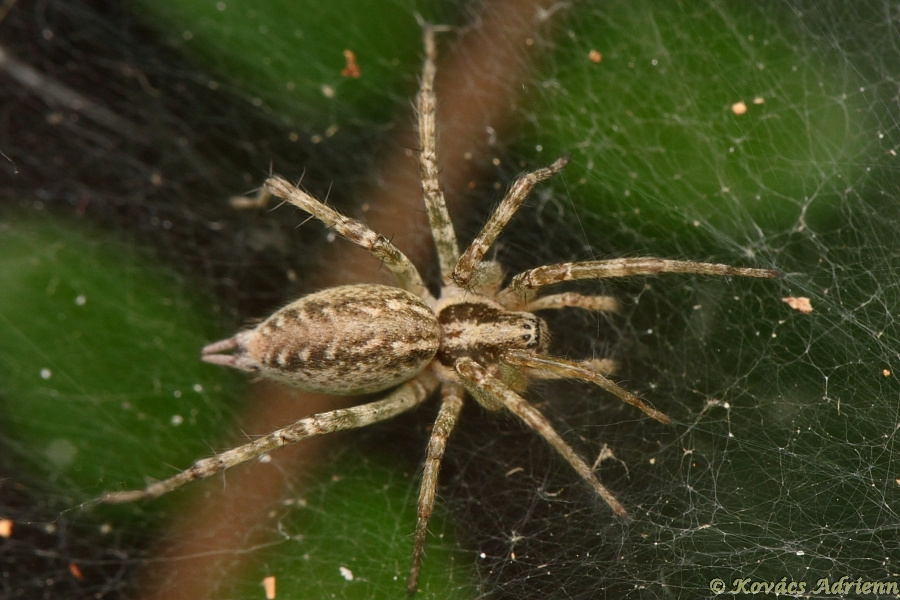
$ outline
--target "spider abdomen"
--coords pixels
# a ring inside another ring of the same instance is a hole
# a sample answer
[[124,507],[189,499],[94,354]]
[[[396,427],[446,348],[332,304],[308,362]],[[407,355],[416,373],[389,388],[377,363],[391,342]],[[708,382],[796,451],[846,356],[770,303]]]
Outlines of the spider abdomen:
[[[409,380],[417,374],[432,360],[439,348],[441,330],[434,312],[417,296],[400,288],[371,284],[334,287],[306,296],[280,309],[253,329],[241,332],[228,340],[210,345],[203,353],[207,362],[222,363],[284,381],[301,389],[331,394],[357,394],[378,392]],[[209,354],[227,349],[235,349],[233,354]]]

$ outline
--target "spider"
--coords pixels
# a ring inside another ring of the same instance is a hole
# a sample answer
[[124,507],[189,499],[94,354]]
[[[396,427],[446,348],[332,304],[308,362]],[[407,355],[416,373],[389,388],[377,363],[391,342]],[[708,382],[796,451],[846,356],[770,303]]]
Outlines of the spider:
[[366,284],[338,286],[308,295],[281,308],[257,326],[202,348],[203,361],[257,373],[305,390],[337,395],[350,395],[386,392],[381,400],[307,417],[244,445],[196,462],[184,471],[139,490],[108,493],[101,500],[116,503],[161,496],[193,480],[205,478],[308,437],[375,424],[416,407],[439,390],[440,405],[425,453],[407,592],[415,594],[442,457],[467,394],[488,411],[508,410],[546,440],[616,514],[626,518],[626,510],[597,478],[590,467],[555,430],[545,417],[521,396],[531,379],[574,379],[593,383],[664,424],[670,419],[609,379],[611,360],[568,360],[547,354],[548,326],[536,313],[568,307],[594,311],[616,311],[616,299],[571,292],[536,296],[539,289],[564,281],[647,275],[665,272],[771,278],[777,271],[654,258],[627,258],[556,264],[531,269],[513,277],[506,288],[500,264],[483,257],[534,187],[565,168],[567,157],[518,177],[467,250],[460,252],[439,181],[436,154],[436,100],[433,86],[436,70],[435,27],[423,25],[425,56],[417,102],[420,169],[425,205],[437,252],[441,276],[440,294],[432,295],[411,260],[384,237],[362,223],[343,216],[283,178],[273,175],[263,185],[263,194],[276,196],[293,204],[381,260],[396,278],[397,286]]

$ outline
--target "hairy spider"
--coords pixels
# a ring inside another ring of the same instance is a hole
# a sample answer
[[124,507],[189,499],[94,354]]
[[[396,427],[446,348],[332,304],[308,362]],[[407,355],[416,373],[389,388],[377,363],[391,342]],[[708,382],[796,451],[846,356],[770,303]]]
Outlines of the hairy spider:
[[199,461],[185,471],[136,491],[114,492],[103,497],[104,502],[124,502],[163,495],[195,479],[206,477],[311,436],[368,426],[414,408],[440,389],[441,403],[426,452],[418,500],[412,559],[407,585],[409,594],[416,592],[429,518],[434,505],[439,468],[449,438],[467,393],[488,411],[508,410],[546,440],[619,516],[626,517],[625,509],[594,475],[590,466],[568,445],[541,413],[521,396],[530,379],[575,379],[593,383],[665,424],[671,420],[607,378],[611,361],[597,360],[571,361],[547,355],[548,325],[534,312],[571,307],[596,311],[616,311],[616,299],[570,292],[536,297],[537,289],[564,281],[645,275],[667,272],[773,278],[776,271],[654,258],[629,258],[557,264],[539,267],[516,275],[505,289],[500,265],[483,257],[535,185],[560,172],[568,158],[519,176],[469,247],[461,255],[439,182],[435,148],[436,102],[433,88],[436,52],[433,27],[424,26],[425,58],[417,101],[421,176],[425,204],[436,247],[442,280],[439,296],[432,296],[412,262],[387,239],[360,222],[345,217],[281,177],[269,177],[262,191],[290,202],[378,258],[397,277],[397,287],[372,284],[347,285],[327,289],[292,302],[255,327],[202,348],[202,361],[259,373],[305,390],[341,395],[387,392],[384,398],[364,405],[316,414],[236,448]]

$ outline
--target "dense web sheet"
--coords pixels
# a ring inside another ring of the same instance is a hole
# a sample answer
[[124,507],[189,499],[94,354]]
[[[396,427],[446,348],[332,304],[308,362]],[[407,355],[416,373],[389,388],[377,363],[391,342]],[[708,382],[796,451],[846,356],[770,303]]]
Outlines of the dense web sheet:
[[[616,358],[617,381],[676,420],[664,427],[588,385],[536,384],[528,395],[581,454],[596,459],[598,475],[630,512],[628,523],[616,518],[545,444],[508,418],[490,418],[468,405],[448,449],[423,578],[422,597],[577,598],[707,597],[712,593],[825,597],[877,592],[894,597],[900,584],[900,474],[895,447],[899,420],[898,309],[898,9],[890,3],[755,3],[750,8],[712,1],[664,8],[609,2],[549,8],[511,58],[523,79],[503,90],[502,115],[485,122],[454,111],[449,89],[439,109],[444,137],[472,137],[471,152],[439,157],[454,218],[467,241],[515,174],[571,154],[565,173],[538,189],[495,249],[510,272],[563,260],[649,255],[780,269],[777,282],[668,275],[570,287],[620,298],[620,314],[599,316],[573,310],[549,317],[555,355]],[[375,201],[393,177],[388,156],[397,154],[412,165],[409,101],[416,88],[420,45],[415,13],[459,27],[440,40],[441,55],[504,39],[484,16],[506,3],[451,9],[394,1],[385,16],[400,33],[386,37],[365,11],[330,14],[310,8],[302,24],[252,11],[237,17],[254,35],[215,17],[235,7],[215,2],[193,15],[140,17],[117,6],[18,0],[0,23],[0,260],[11,281],[0,294],[0,517],[14,520],[11,537],[3,539],[2,597],[140,597],[150,589],[174,595],[192,578],[209,597],[262,598],[262,577],[275,576],[280,597],[399,597],[408,565],[417,478],[435,404],[358,435],[344,435],[243,470],[212,481],[164,500],[123,507],[71,509],[109,489],[126,489],[186,467],[191,461],[296,417],[340,405],[242,381],[199,362],[199,349],[301,293],[333,281],[378,273],[378,265],[291,209],[236,211],[227,201],[258,186],[271,168],[366,221],[388,217],[382,232],[402,247],[427,248],[427,232]],[[487,59],[464,61],[456,85],[473,84]],[[348,46],[359,61],[360,78],[341,75]],[[425,253],[414,257],[428,278],[437,272]],[[295,63],[303,66],[289,82],[282,69]],[[404,201],[418,219],[420,198]],[[88,321],[81,308],[103,307]],[[236,59],[225,51],[244,42]]]

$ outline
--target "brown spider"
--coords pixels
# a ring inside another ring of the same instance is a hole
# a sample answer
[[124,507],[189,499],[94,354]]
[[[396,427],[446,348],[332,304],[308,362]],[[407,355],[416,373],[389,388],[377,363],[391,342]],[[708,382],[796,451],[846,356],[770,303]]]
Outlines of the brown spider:
[[616,299],[570,292],[535,297],[536,290],[557,282],[673,272],[725,276],[776,277],[776,271],[653,258],[631,258],[557,264],[539,267],[516,275],[505,289],[500,265],[483,257],[535,185],[551,177],[566,165],[567,157],[518,178],[470,246],[461,255],[439,182],[435,148],[436,101],[433,89],[436,53],[433,27],[424,26],[425,61],[417,101],[421,175],[425,203],[437,251],[442,280],[439,296],[432,296],[412,262],[385,238],[360,222],[344,217],[280,176],[267,179],[262,193],[280,197],[305,211],[381,260],[396,276],[398,287],[370,284],[339,286],[308,295],[282,308],[254,328],[202,348],[203,361],[258,373],[303,389],[337,395],[361,394],[388,391],[383,399],[363,405],[322,413],[303,419],[239,447],[199,461],[186,470],[141,490],[109,493],[102,500],[113,503],[161,496],[195,479],[206,477],[311,436],[368,426],[416,407],[440,388],[441,403],[426,452],[419,497],[412,560],[406,589],[415,594],[442,456],[467,393],[489,411],[509,410],[548,442],[620,517],[627,511],[599,481],[588,464],[564,441],[542,414],[521,396],[530,379],[576,379],[594,383],[664,424],[671,420],[607,378],[611,361],[597,360],[571,361],[546,354],[547,324],[534,312],[569,307],[598,311],[616,311]]

